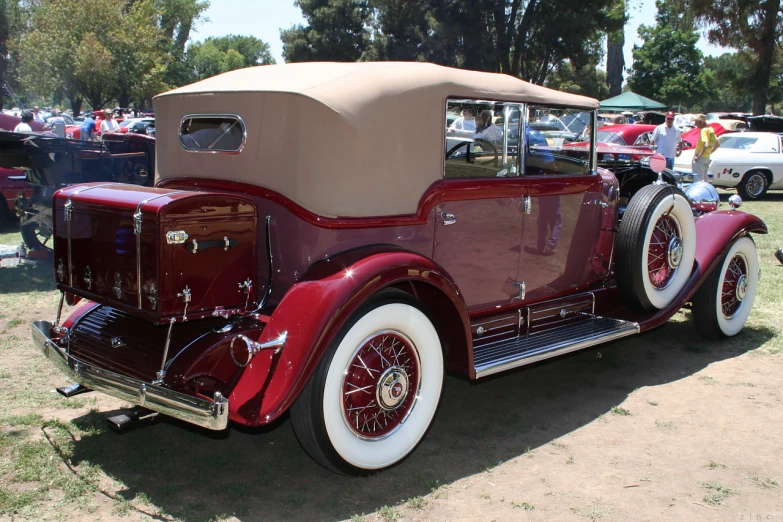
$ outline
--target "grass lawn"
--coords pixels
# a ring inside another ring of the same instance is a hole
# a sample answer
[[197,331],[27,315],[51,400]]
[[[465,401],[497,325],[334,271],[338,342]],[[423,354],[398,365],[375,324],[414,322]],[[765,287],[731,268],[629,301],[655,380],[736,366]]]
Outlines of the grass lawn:
[[[225,433],[213,434],[169,420],[119,436],[105,429],[104,412],[122,407],[122,402],[97,394],[85,394],[67,400],[52,391],[54,387],[68,383],[31,344],[29,322],[37,318],[53,320],[58,300],[51,266],[20,266],[0,269],[0,386],[4,387],[0,409],[0,520],[103,520],[123,517],[129,520],[336,520],[341,519],[396,520],[402,509],[418,509],[433,501],[452,483],[549,444],[560,434],[572,432],[602,416],[591,411],[569,424],[543,416],[545,427],[534,436],[520,428],[513,436],[492,420],[493,405],[501,399],[490,394],[505,383],[518,382],[521,372],[492,381],[489,385],[474,385],[452,377],[447,378],[444,404],[432,432],[412,458],[391,470],[365,479],[336,476],[315,465],[297,444],[287,419],[257,431],[235,426]],[[783,193],[776,192],[760,203],[744,203],[742,210],[754,213],[766,221],[771,234],[754,236],[760,256],[762,276],[752,315],[741,335],[720,344],[723,353],[779,357],[783,351],[781,312],[783,308],[783,268],[771,254],[783,244]],[[610,377],[598,381],[574,368],[575,390],[579,385],[603,387],[606,401],[595,408],[612,414],[610,419],[632,418],[626,409],[610,406],[620,404],[638,385],[627,382],[628,365],[621,369],[618,361],[636,342],[633,338],[602,348],[598,358],[590,354],[590,364],[601,364]],[[649,349],[649,366],[656,366],[674,350],[709,365],[713,346],[698,339],[690,324],[690,312],[679,312],[668,326],[646,335],[665,347]],[[0,244],[18,244],[22,241],[17,229],[0,230]],[[548,371],[574,367],[579,356],[547,365]],[[553,386],[542,392],[543,400],[557,401],[564,392]],[[708,491],[719,502],[730,493],[711,487]],[[461,423],[466,408],[480,427]],[[525,502],[512,505],[521,513],[535,508]],[[646,372],[644,356],[640,356],[637,371]],[[477,401],[486,401],[488,411],[484,412]],[[722,192],[724,210],[729,192]],[[511,388],[498,397],[516,393]]]

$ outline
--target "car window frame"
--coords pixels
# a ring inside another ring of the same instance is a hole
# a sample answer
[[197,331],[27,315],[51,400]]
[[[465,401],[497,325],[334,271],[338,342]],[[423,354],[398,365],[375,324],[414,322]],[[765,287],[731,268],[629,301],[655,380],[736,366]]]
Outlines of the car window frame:
[[[583,177],[597,174],[597,149],[596,145],[597,129],[597,109],[581,111],[590,113],[590,130],[588,160],[587,169],[582,173],[548,173],[528,174],[526,171],[528,146],[527,145],[527,133],[522,133],[520,137],[522,149],[518,155],[520,163],[519,177],[546,179],[556,177]],[[544,104],[538,103],[524,103],[523,121],[526,130],[529,124],[529,118],[530,106],[544,106],[555,109],[576,109],[577,107],[559,104]]]

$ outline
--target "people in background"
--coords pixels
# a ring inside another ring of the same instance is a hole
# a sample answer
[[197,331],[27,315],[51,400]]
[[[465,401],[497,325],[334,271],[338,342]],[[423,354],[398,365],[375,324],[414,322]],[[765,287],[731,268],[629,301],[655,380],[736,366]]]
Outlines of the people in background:
[[665,122],[654,129],[652,136],[652,140],[657,152],[663,155],[666,161],[666,168],[672,169],[674,165],[674,161],[677,154],[678,144],[682,141],[680,131],[673,125],[675,116],[673,110],[666,113]]
[[59,138],[65,138],[65,130],[66,126],[65,121],[60,114],[59,110],[55,108],[52,111],[52,115],[47,121],[45,128],[45,130],[49,130]]
[[86,141],[90,140],[94,131],[96,127],[96,123],[92,116],[87,116],[82,123],[80,130],[80,134],[79,139],[82,141]]
[[20,123],[16,125],[13,132],[22,133],[33,133],[30,123],[34,120],[33,114],[29,111],[24,111],[22,114]]
[[35,121],[39,122],[43,124],[44,123],[43,116],[39,109],[39,106],[34,106],[33,109],[33,121]]
[[104,112],[105,119],[101,122],[100,127],[100,131],[103,133],[114,132],[118,130],[119,126],[116,120],[115,121],[112,114],[112,110],[106,109]]
[[476,124],[475,113],[474,109],[470,108],[463,108],[461,112],[461,116],[456,119],[449,127],[449,130],[453,131],[456,130],[461,130],[476,131]]
[[476,121],[476,132],[473,139],[481,139],[486,140],[496,145],[502,142],[503,136],[502,130],[493,123],[493,113],[489,110],[485,110],[480,113],[479,117]]
[[707,181],[711,154],[721,146],[714,131],[706,122],[706,116],[703,114],[698,114],[694,120],[696,127],[700,129],[699,137],[696,146],[692,166],[692,170],[694,177],[694,181]]

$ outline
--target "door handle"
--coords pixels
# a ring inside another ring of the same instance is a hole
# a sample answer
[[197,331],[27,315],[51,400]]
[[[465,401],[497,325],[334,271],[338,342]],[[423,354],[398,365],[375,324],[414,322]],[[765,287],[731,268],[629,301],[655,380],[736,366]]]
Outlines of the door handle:
[[443,221],[443,225],[451,225],[455,223],[456,223],[456,219],[455,215],[449,213],[441,212],[440,211],[439,216]]

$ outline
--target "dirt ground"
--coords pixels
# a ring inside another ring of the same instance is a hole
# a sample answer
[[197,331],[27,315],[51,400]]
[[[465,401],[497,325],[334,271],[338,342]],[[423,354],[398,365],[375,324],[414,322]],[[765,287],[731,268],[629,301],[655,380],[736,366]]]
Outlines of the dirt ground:
[[[15,267],[13,276],[0,276],[0,385],[4,386],[0,410],[0,446],[19,439],[51,448],[41,461],[20,460],[21,444],[0,460],[0,505],[40,485],[55,484],[26,505],[0,515],[0,520],[127,520],[240,521],[275,520],[566,521],[575,520],[648,521],[783,521],[783,338],[781,334],[783,268],[768,255],[778,237],[757,238],[765,275],[749,326],[737,337],[720,342],[703,342],[695,332],[687,310],[656,331],[476,382],[447,376],[441,408],[428,435],[412,456],[391,470],[366,478],[337,476],[319,467],[299,447],[287,418],[260,430],[233,426],[224,433],[211,433],[169,419],[120,435],[104,429],[106,413],[124,406],[121,402],[93,392],[66,401],[51,391],[67,381],[31,345],[28,320],[53,316],[56,299],[48,268]],[[54,469],[20,478],[28,461],[33,468]],[[19,421],[31,413],[41,416]]]

